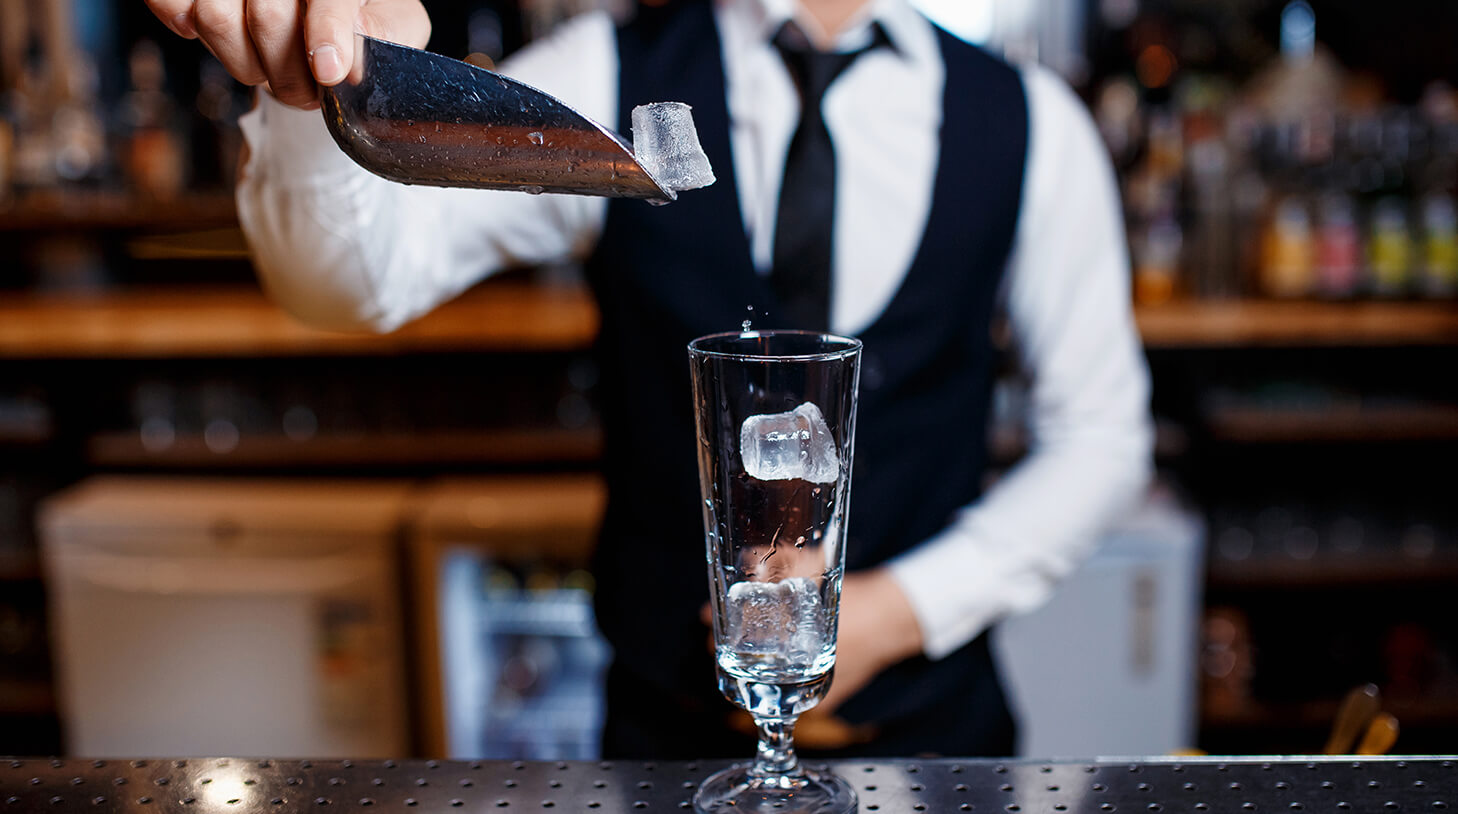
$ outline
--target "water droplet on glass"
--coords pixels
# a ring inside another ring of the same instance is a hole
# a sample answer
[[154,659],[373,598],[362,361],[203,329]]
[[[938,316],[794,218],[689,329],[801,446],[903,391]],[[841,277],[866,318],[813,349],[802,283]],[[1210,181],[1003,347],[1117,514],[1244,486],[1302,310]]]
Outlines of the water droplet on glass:
[[420,143],[425,143],[427,142],[427,138],[425,135],[421,135],[419,138]]
[[543,145],[545,140],[543,133],[535,131],[528,134],[528,138],[530,142],[538,146]]
[[802,550],[807,539],[802,535],[797,538],[795,542],[795,547]]
[[407,127],[414,127],[415,124],[414,120],[407,120]]

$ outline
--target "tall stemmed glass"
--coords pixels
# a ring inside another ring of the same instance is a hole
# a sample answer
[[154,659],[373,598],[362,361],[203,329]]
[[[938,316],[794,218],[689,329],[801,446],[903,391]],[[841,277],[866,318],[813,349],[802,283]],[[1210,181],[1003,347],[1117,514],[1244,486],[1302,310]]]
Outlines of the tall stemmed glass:
[[861,347],[859,340],[811,332],[764,331],[707,335],[689,344],[718,682],[723,695],[752,714],[760,735],[754,763],[737,765],[706,778],[693,799],[699,812],[850,812],[856,807],[856,796],[848,783],[828,771],[801,766],[794,751],[792,733],[797,718],[820,701],[828,688],[835,658]]

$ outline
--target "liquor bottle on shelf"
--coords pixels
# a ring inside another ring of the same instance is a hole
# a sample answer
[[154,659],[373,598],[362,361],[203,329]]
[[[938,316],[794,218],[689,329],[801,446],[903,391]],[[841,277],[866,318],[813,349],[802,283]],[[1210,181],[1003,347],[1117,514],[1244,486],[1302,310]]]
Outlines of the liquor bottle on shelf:
[[52,188],[56,181],[53,140],[48,125],[48,108],[37,87],[37,79],[31,71],[20,77],[20,82],[6,93],[6,117],[11,123],[13,138],[10,154],[10,185],[17,195],[23,195],[28,191]]
[[1322,296],[1335,299],[1349,298],[1356,294],[1362,271],[1361,242],[1351,197],[1339,192],[1326,194],[1319,202],[1316,246],[1316,286]]
[[1136,237],[1133,245],[1134,265],[1135,297],[1140,304],[1155,305],[1169,301],[1175,294],[1182,250],[1183,238],[1181,227],[1172,216],[1164,215],[1147,224]]
[[1315,290],[1315,262],[1316,250],[1311,227],[1311,219],[1305,199],[1293,195],[1280,200],[1275,207],[1264,237],[1260,280],[1262,292],[1272,297],[1297,298],[1308,296]]
[[1423,232],[1422,237],[1422,257],[1419,272],[1419,290],[1423,295],[1431,297],[1451,297],[1458,293],[1458,224],[1452,199],[1446,194],[1435,192],[1425,196],[1421,203]]
[[1369,246],[1370,291],[1378,297],[1400,297],[1408,292],[1411,284],[1413,259],[1412,240],[1405,200],[1392,196],[1381,198],[1375,205],[1371,219]]
[[95,66],[90,59],[79,53],[73,56],[74,62],[70,74],[76,86],[72,88],[68,98],[58,106],[52,117],[51,124],[54,171],[59,181],[75,184],[95,184],[103,181],[109,161],[105,127],[98,109],[99,78]]
[[173,200],[181,194],[186,183],[186,147],[179,133],[178,111],[165,89],[166,80],[162,54],[156,43],[145,39],[133,48],[129,61],[131,88],[123,99],[121,118],[126,132],[122,152],[126,177],[131,186],[143,197],[155,200]]

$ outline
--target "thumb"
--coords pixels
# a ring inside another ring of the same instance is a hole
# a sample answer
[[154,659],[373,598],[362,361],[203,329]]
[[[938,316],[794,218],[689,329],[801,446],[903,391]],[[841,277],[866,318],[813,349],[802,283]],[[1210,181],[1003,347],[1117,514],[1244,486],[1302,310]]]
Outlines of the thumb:
[[329,86],[337,84],[344,79],[353,63],[355,48],[355,32],[358,26],[361,8],[358,0],[307,0],[304,25],[304,39],[313,75],[320,85]]

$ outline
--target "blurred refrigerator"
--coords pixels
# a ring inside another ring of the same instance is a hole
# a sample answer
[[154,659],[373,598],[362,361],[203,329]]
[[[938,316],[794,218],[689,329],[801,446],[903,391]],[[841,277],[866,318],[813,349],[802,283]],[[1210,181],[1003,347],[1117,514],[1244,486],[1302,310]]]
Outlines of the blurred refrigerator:
[[605,501],[604,487],[595,475],[563,474],[443,479],[420,490],[410,541],[419,615],[416,636],[421,674],[423,738],[426,752],[456,758],[587,759],[598,757],[603,710],[602,681],[610,650],[596,629],[592,608],[593,580],[586,569]]
[[405,754],[409,748],[400,608],[399,546],[408,486],[397,482],[196,479],[104,477],[89,480],[50,499],[42,508],[41,533],[66,750],[74,755],[236,755],[378,757]]
[[1140,508],[1109,530],[1091,558],[1063,582],[1048,603],[1030,613],[1005,619],[994,631],[994,648],[1010,701],[1020,725],[1018,754],[1033,757],[1073,757],[1161,755],[1195,747],[1199,635],[1205,528],[1199,515],[1181,505],[1170,490],[1157,487]]

